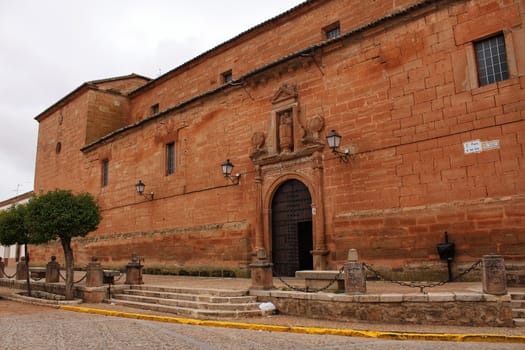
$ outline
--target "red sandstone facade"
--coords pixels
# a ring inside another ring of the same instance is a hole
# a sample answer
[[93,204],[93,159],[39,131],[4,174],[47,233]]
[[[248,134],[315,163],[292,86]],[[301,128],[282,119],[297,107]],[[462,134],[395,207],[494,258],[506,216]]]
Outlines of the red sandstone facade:
[[[86,83],[35,118],[40,124],[34,192],[63,188],[93,193],[100,205],[103,219],[96,232],[74,242],[77,265],[85,265],[94,254],[107,266],[123,266],[134,252],[144,257],[147,267],[175,271],[230,271],[245,276],[258,248],[265,248],[279,273],[290,274],[299,269],[337,269],[346,259],[348,249],[357,248],[360,259],[385,270],[435,278],[447,268],[435,250],[446,230],[456,245],[455,270],[466,267],[486,253],[502,254],[508,264],[521,265],[525,260],[525,0],[434,1],[402,1],[310,0],[249,30],[156,79],[134,75]],[[481,85],[475,43],[501,33],[504,42],[508,74],[502,81]],[[349,149],[351,161],[344,163],[326,146],[326,135],[333,129],[343,136],[341,150]],[[33,247],[33,261],[46,262],[52,254],[60,255],[60,245]],[[223,178],[219,166],[229,158],[240,175],[239,183]],[[140,179],[146,184],[145,197],[136,193],[135,184]],[[327,33],[338,27],[341,32],[328,41]],[[168,145],[173,144],[173,165],[169,162]],[[233,81],[224,82],[229,72]]]

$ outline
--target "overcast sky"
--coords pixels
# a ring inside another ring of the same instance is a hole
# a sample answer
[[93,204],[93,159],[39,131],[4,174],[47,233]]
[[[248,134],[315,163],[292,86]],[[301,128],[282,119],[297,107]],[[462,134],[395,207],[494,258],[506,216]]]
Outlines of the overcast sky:
[[192,58],[248,29],[297,5],[304,0],[148,0],[0,0],[0,116],[2,123],[0,129],[0,201],[33,190],[34,170],[38,125],[34,117],[85,82],[134,73],[155,78]]

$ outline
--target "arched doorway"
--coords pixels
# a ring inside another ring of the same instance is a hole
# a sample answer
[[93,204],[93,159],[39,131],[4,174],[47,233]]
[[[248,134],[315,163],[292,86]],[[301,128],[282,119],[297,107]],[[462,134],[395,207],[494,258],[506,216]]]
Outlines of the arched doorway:
[[289,180],[280,185],[275,194],[272,201],[272,259],[275,273],[280,276],[294,276],[296,270],[313,270],[313,259],[311,253],[313,247],[311,195],[306,186],[301,182],[297,180]]

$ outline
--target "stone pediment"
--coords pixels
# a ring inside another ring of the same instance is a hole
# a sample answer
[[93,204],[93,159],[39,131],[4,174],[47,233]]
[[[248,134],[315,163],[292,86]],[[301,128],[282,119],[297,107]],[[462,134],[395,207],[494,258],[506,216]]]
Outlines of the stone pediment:
[[277,104],[284,101],[292,100],[296,100],[298,95],[296,86],[287,84],[283,84],[275,94],[272,99],[272,104]]

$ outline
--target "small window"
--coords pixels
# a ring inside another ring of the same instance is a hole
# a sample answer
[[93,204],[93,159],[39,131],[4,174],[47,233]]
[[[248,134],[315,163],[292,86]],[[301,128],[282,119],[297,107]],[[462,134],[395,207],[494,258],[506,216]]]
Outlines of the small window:
[[109,161],[108,159],[104,159],[102,162],[102,187],[106,187],[108,184],[109,165]]
[[155,104],[152,106],[151,107],[151,111],[153,115],[157,114],[159,111],[159,104],[157,104],[159,103]]
[[171,175],[175,173],[175,145],[173,142],[171,143],[166,144],[166,175]]
[[479,87],[500,81],[505,80],[509,78],[508,73],[504,34],[500,34],[474,43],[478,69]]
[[61,142],[58,142],[56,145],[55,150],[56,154],[59,154],[61,151]]
[[233,80],[232,71],[232,69],[221,74],[222,78],[222,82],[225,84],[231,82]]
[[341,33],[339,21],[324,28],[323,30],[325,34],[326,39],[330,40],[340,36]]

